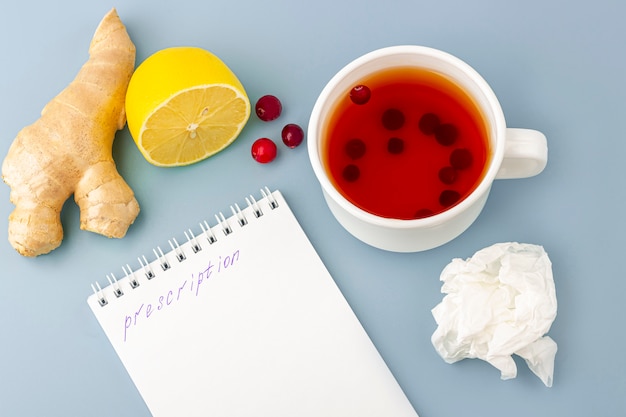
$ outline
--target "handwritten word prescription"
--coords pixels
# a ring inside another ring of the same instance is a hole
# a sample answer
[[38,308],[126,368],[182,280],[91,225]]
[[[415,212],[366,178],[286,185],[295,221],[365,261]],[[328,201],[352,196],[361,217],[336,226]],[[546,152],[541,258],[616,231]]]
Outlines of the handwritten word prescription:
[[192,273],[190,277],[172,287],[168,290],[164,292],[155,300],[151,303],[143,303],[129,313],[124,318],[124,335],[123,339],[125,343],[131,330],[160,312],[166,309],[174,308],[178,304],[192,297],[197,297],[200,293],[202,284],[209,279],[231,268],[235,267],[240,260],[240,250],[236,250],[231,255],[221,256],[214,260],[210,260],[205,268],[196,274]]

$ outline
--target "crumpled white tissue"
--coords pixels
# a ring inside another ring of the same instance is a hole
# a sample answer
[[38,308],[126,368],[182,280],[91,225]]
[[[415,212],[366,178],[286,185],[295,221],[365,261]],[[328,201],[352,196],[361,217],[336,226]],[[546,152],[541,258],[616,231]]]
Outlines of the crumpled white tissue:
[[493,245],[477,252],[468,260],[454,259],[442,271],[440,279],[443,283],[441,292],[446,294],[441,302],[431,311],[438,326],[431,338],[432,343],[439,354],[446,362],[453,363],[466,358],[478,358],[486,361],[501,371],[501,379],[508,379],[517,377],[517,367],[511,355],[516,354],[524,359],[531,370],[548,387],[552,387],[554,366],[557,344],[547,334],[557,314],[557,302],[551,262],[542,246],[508,242]]

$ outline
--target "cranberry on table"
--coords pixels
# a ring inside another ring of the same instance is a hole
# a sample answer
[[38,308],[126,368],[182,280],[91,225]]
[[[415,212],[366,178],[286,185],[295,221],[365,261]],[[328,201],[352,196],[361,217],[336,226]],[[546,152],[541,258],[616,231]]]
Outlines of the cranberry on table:
[[275,143],[271,139],[267,138],[259,138],[252,144],[251,152],[253,159],[260,163],[268,163],[274,160],[277,154],[277,148]]
[[280,115],[282,111],[282,105],[279,99],[272,95],[267,95],[260,97],[255,106],[255,111],[259,119],[263,121],[271,121],[277,119]]
[[284,126],[281,132],[281,135],[283,143],[290,148],[294,148],[300,145],[304,138],[304,134],[303,130],[300,126],[296,124],[291,123]]

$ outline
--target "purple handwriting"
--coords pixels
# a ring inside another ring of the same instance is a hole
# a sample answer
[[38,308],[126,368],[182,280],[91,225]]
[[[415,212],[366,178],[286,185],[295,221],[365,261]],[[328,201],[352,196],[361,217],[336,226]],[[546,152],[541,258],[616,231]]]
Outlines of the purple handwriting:
[[126,342],[132,329],[149,319],[159,312],[166,309],[170,309],[180,303],[198,296],[204,283],[208,280],[236,266],[240,259],[240,250],[236,250],[232,254],[223,256],[221,255],[216,259],[211,259],[204,269],[195,274],[193,272],[190,277],[173,285],[150,303],[143,303],[129,313],[124,318],[124,342]]

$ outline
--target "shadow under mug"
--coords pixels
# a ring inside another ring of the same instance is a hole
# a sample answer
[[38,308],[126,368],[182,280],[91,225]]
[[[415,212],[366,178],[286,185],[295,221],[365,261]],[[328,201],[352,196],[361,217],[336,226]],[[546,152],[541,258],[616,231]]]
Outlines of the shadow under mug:
[[[307,139],[310,162],[321,187],[327,205],[339,223],[356,238],[372,246],[385,250],[397,252],[416,252],[435,248],[452,240],[465,231],[477,218],[484,206],[494,180],[531,177],[540,173],[547,163],[547,142],[545,136],[537,130],[507,128],[503,112],[495,95],[485,80],[471,67],[460,59],[440,50],[417,45],[400,45],[375,50],[356,59],[340,70],[325,86],[314,105],[309,122]],[[346,94],[363,79],[374,73],[394,67],[414,67],[430,70],[446,76],[468,93],[480,109],[486,121],[491,153],[488,164],[481,181],[471,193],[459,203],[440,213],[429,217],[411,220],[387,218],[374,215],[352,204],[334,186],[324,165],[325,139],[325,127],[337,101]]]

